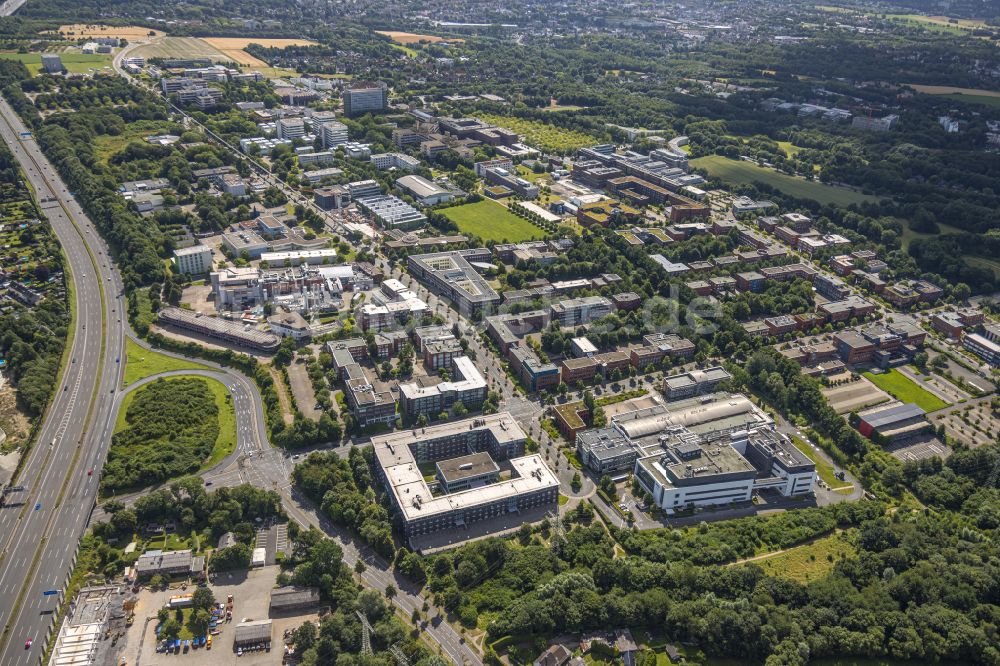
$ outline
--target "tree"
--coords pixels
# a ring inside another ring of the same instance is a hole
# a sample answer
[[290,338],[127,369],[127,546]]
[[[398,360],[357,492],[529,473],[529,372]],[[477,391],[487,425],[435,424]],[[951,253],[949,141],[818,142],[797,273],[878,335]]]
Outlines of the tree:
[[397,591],[394,585],[390,584],[386,586],[384,593],[387,599],[391,600],[397,596]]
[[216,604],[216,599],[211,589],[206,586],[198,586],[193,593],[193,608],[209,610]]
[[169,640],[173,640],[177,639],[182,629],[181,623],[175,618],[170,618],[161,625],[161,629],[160,636],[165,639]]

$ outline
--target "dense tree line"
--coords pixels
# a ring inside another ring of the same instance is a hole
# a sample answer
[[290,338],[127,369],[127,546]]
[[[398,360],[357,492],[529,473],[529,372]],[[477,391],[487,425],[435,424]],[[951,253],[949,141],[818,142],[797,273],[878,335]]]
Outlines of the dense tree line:
[[332,452],[314,452],[295,467],[292,476],[294,483],[328,515],[335,521],[350,528],[373,547],[375,551],[387,558],[392,558],[395,551],[389,512],[377,499],[377,490],[370,466],[374,449],[352,447],[346,460]]

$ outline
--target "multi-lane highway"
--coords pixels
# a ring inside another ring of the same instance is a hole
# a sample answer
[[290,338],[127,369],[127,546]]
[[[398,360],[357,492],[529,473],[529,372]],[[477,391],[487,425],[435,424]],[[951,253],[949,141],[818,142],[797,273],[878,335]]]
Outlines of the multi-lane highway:
[[[38,663],[58,596],[42,596],[45,590],[61,590],[72,568],[77,546],[96,498],[98,477],[88,471],[101,469],[114,417],[114,395],[120,383],[121,364],[114,361],[123,356],[125,328],[121,321],[121,287],[103,242],[13,110],[5,102],[0,102],[0,135],[19,161],[63,249],[71,282],[75,314],[69,358],[51,406],[44,417],[36,443],[28,454],[16,482],[26,490],[10,494],[8,499],[22,504],[0,509],[0,597],[6,601],[0,605],[0,663],[7,665]],[[38,645],[26,650],[25,643],[29,638]]]

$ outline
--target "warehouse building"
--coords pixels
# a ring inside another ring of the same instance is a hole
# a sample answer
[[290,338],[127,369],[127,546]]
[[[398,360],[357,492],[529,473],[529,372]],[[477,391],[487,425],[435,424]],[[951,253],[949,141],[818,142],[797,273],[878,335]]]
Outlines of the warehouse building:
[[234,639],[234,649],[237,648],[250,646],[263,645],[270,649],[272,629],[272,620],[252,620],[241,622],[236,625]]
[[911,439],[927,432],[933,426],[926,418],[926,412],[916,404],[895,402],[880,406],[874,409],[859,413],[857,427],[861,434],[873,440],[879,440],[888,444],[897,444]]
[[[429,427],[372,437],[377,473],[392,500],[395,514],[407,539],[448,530],[464,529],[477,522],[540,509],[557,510],[559,482],[539,455],[524,455],[526,435],[509,413],[500,413]],[[431,462],[439,463],[437,490],[432,490],[418,466]],[[494,471],[482,455],[505,468],[503,473]]]
[[320,604],[320,593],[318,587],[286,586],[270,591],[269,613],[273,615],[314,608]]

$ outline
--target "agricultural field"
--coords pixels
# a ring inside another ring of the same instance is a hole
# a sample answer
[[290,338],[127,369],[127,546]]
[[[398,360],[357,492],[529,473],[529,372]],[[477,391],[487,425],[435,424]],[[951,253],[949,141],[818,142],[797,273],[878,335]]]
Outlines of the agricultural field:
[[460,39],[446,38],[434,35],[420,34],[397,31],[374,31],[378,34],[388,37],[392,40],[400,44],[413,44],[423,42],[436,43],[442,41],[461,42],[465,40]]
[[905,84],[920,93],[938,96],[947,96],[948,99],[966,103],[983,105],[1000,108],[1000,92],[992,90],[946,86],[941,86],[914,84]]
[[800,546],[794,547],[774,555],[755,560],[754,563],[769,575],[793,580],[803,585],[817,580],[828,574],[839,560],[854,557],[856,552],[853,546],[839,534],[834,534]]
[[881,389],[887,392],[897,399],[905,403],[913,403],[927,412],[932,412],[946,407],[950,404],[920,386],[896,369],[890,369],[889,371],[878,374],[866,371],[863,376]]
[[462,233],[477,236],[484,241],[515,242],[540,238],[544,235],[540,228],[508,211],[504,206],[489,199],[485,199],[479,202],[443,209],[442,213],[457,224]]
[[125,39],[129,42],[143,41],[150,38],[162,36],[166,34],[161,31],[139,26],[117,26],[86,24],[71,24],[60,26],[57,32],[64,37],[75,40],[81,38],[111,37]]
[[600,143],[600,139],[581,132],[561,128],[538,121],[506,116],[499,116],[487,114],[477,114],[477,117],[484,121],[510,130],[522,135],[527,143],[546,152],[562,154],[570,153],[580,148]]
[[[60,58],[63,65],[68,72],[74,74],[86,74],[98,69],[111,66],[113,55],[106,54],[59,53]],[[30,73],[36,76],[42,72],[41,53],[30,53],[0,52],[0,59],[17,60],[25,64]]]
[[828,185],[817,181],[810,181],[740,160],[735,160],[715,155],[690,160],[693,167],[704,169],[713,177],[717,177],[730,183],[741,184],[749,184],[760,182],[775,188],[790,196],[813,200],[823,204],[845,206],[877,201],[877,197],[869,195],[844,187]]
[[227,61],[232,59],[200,38],[192,37],[176,37],[168,36],[148,44],[143,45],[131,51],[130,55],[147,58],[206,58],[216,61]]
[[260,67],[266,67],[267,63],[247,53],[244,49],[251,44],[257,44],[266,48],[275,48],[282,49],[292,46],[316,46],[317,42],[305,39],[257,38],[206,37],[201,39],[211,47],[216,49],[241,66]]

